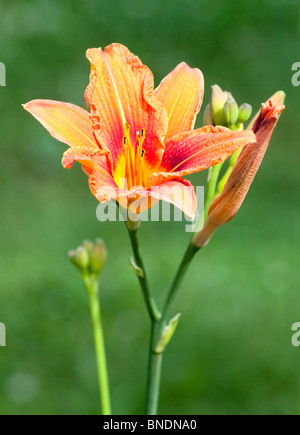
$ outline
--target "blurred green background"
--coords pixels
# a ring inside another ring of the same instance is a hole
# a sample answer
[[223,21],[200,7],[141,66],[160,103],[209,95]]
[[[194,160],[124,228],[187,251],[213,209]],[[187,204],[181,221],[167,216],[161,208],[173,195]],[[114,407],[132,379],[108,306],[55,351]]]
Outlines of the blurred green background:
[[[86,414],[98,412],[98,394],[93,344],[87,297],[78,275],[68,261],[67,251],[79,245],[86,238],[104,237],[109,251],[109,260],[101,279],[101,294],[114,414],[143,414],[149,323],[137,283],[129,267],[130,247],[124,225],[120,223],[99,224],[95,215],[97,202],[89,191],[86,177],[77,164],[70,172],[61,168],[61,157],[66,147],[54,140],[20,105],[34,98],[56,99],[82,105],[89,72],[85,51],[89,47],[105,46],[112,42],[123,42],[154,71],[156,84],[181,61],[202,69],[206,79],[206,103],[210,86],[215,83],[232,92],[240,104],[246,101],[256,108],[277,90],[282,89],[287,92],[286,109],[275,132],[266,158],[243,207],[235,220],[218,231],[210,245],[198,255],[180,293],[174,312],[181,311],[182,317],[175,338],[168,348],[164,362],[160,414],[300,414],[300,349],[291,346],[292,324],[300,321],[299,260],[299,105],[300,89],[291,85],[291,65],[299,59],[298,1],[283,0],[237,1],[181,0],[90,0],[84,1],[0,0],[0,60],[7,66],[7,86],[0,88],[0,126],[1,148],[0,171],[0,320],[7,326],[7,347],[0,348],[0,414]],[[188,239],[183,223],[146,223],[141,228],[142,245],[151,283],[160,302],[165,294]],[[206,173],[193,176],[193,182],[201,186],[205,183]]]

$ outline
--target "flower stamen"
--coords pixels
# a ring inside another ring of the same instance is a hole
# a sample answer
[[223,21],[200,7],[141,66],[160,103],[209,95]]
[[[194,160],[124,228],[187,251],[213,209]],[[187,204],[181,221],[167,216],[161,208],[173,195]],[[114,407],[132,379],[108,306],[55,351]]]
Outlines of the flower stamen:
[[142,186],[143,184],[142,172],[143,166],[143,159],[145,152],[145,150],[141,147],[143,147],[143,143],[145,139],[145,129],[141,129],[141,132],[138,132],[137,135],[136,158],[136,185]]
[[122,160],[120,160],[120,165],[118,169],[117,173],[121,174],[127,182],[127,189],[129,190],[135,186],[144,186],[143,167],[143,163],[145,154],[145,150],[143,149],[143,145],[145,138],[145,129],[142,128],[141,131],[136,133],[136,141],[135,148],[132,144],[130,137],[130,125],[126,122],[124,126],[123,147],[124,153]]

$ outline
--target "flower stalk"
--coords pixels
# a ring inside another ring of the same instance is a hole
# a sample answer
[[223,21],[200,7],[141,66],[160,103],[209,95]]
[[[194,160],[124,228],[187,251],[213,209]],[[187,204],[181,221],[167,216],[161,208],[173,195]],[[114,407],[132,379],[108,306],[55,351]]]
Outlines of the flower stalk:
[[89,295],[90,309],[93,327],[98,374],[100,397],[102,415],[111,415],[111,410],[109,386],[108,373],[107,368],[105,346],[100,306],[99,295],[98,296],[99,287],[98,280],[86,277],[84,281]]
[[87,240],[75,250],[69,252],[69,258],[78,271],[82,279],[89,297],[90,310],[93,328],[96,358],[99,384],[100,398],[100,402],[102,415],[111,415],[111,410],[109,386],[105,347],[99,296],[99,277],[107,257],[107,252],[104,243],[100,238],[93,243]]
[[[138,237],[138,229],[130,229],[131,225],[127,225],[135,262],[134,265],[134,269],[139,281],[150,319],[154,322],[159,322],[161,318],[161,315],[157,307],[153,296],[150,289],[144,265],[140,249]],[[133,266],[132,261],[131,264]]]
[[157,415],[158,406],[161,380],[161,374],[163,358],[163,353],[156,353],[155,350],[157,331],[161,322],[152,322],[151,331],[151,335],[149,352],[148,365],[147,390],[146,395],[146,404],[145,415]]
[[[158,406],[161,372],[163,356],[165,350],[165,346],[161,351],[158,351],[157,346],[161,339],[167,324],[167,319],[183,280],[195,255],[200,250],[192,243],[190,243],[184,255],[169,291],[166,299],[162,316],[161,321],[152,324],[151,341],[149,356],[148,381],[147,391],[146,410],[146,415],[156,415]],[[174,318],[168,323],[170,324]]]
[[[149,351],[148,373],[145,415],[157,415],[159,397],[162,363],[164,350],[171,339],[177,325],[178,319],[178,315],[169,322],[170,328],[166,328],[167,324],[167,319],[175,298],[185,275],[194,256],[199,249],[191,242],[188,246],[167,296],[162,315],[158,310],[153,296],[150,290],[144,265],[141,254],[137,232],[137,230],[130,230],[130,226],[127,225],[133,251],[135,263],[130,265],[132,265],[138,278],[151,322],[151,335]],[[162,342],[165,344],[161,347],[157,346]],[[168,338],[163,335],[166,333],[170,335]]]

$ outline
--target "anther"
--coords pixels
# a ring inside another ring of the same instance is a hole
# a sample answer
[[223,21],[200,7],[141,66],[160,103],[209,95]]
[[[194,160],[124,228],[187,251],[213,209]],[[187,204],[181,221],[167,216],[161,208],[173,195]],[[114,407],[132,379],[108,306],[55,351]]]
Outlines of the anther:
[[125,123],[124,128],[124,133],[126,136],[129,135],[130,131],[130,125],[127,123]]
[[122,143],[123,141],[123,148],[125,152],[128,147],[127,138],[126,136],[125,136],[124,135],[123,139]]

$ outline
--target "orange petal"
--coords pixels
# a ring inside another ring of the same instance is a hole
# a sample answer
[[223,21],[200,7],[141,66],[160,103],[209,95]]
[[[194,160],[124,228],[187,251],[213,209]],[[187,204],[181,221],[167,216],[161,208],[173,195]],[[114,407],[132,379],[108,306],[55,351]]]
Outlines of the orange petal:
[[171,181],[166,182],[152,188],[150,192],[150,196],[155,199],[164,201],[174,205],[178,208],[183,211],[183,213],[189,217],[193,218],[195,216],[197,205],[197,200],[193,185],[189,181],[182,179],[176,179]]
[[168,131],[166,139],[180,133],[192,130],[194,127],[196,117],[200,110],[202,104],[204,89],[204,80],[202,72],[198,69],[193,69],[183,62],[176,67],[173,71],[164,78],[159,86],[154,92],[158,99],[162,102],[168,113]]
[[99,148],[93,133],[92,122],[90,119],[88,112],[77,106],[72,104],[49,100],[34,100],[22,106],[31,114],[46,128],[53,137],[60,141],[65,143],[71,147],[76,147],[83,146],[89,148]]
[[233,132],[227,128],[207,126],[187,133],[183,133],[173,137],[166,142],[165,147],[165,152],[163,156],[160,172],[152,175],[148,179],[147,184],[158,184],[164,181],[201,171],[224,161],[239,148],[248,144],[256,141],[255,134],[251,131],[237,131]]
[[88,175],[94,170],[95,165],[100,166],[102,170],[109,174],[111,177],[111,173],[109,163],[107,159],[102,156],[107,153],[102,150],[94,148],[89,148],[81,146],[79,147],[73,147],[68,149],[64,154],[62,160],[62,164],[64,168],[70,169],[75,161],[79,162],[83,167],[83,168]]
[[104,185],[100,184],[97,189],[96,194],[96,198],[101,202],[106,202],[113,199],[117,200],[123,208],[128,208],[132,205],[132,213],[140,213],[146,210],[155,203],[151,204],[151,198],[149,201],[149,191],[143,187],[137,186],[134,187],[129,190],[121,189],[116,185]]
[[100,142],[104,141],[111,154],[113,165],[117,160],[119,155],[123,152],[122,142],[125,122],[130,125],[131,142],[135,144],[137,132],[144,128],[146,132],[144,144],[146,159],[156,165],[161,161],[164,148],[163,141],[167,131],[167,115],[163,106],[153,94],[153,77],[151,71],[135,56],[124,46],[120,44],[112,44],[103,50],[99,49],[88,49],[87,56],[91,63],[91,69],[90,82],[85,93],[85,98],[89,102],[96,135]]
[[116,197],[113,193],[110,197],[106,192],[105,196],[100,192],[109,189],[110,192],[118,192],[118,187],[115,182],[112,176],[106,171],[105,167],[107,163],[102,161],[102,163],[98,162],[94,167],[94,171],[92,173],[89,178],[89,185],[92,192],[95,197],[101,202],[105,202],[115,198]]
[[184,212],[189,217],[194,217],[197,206],[197,200],[193,186],[189,181],[182,179],[176,179],[148,189],[141,187],[134,187],[128,191],[120,189],[111,185],[99,186],[96,195],[97,199],[101,202],[105,202],[114,199],[120,203],[122,207],[127,208],[134,214],[141,213],[145,211],[152,206],[158,201],[161,200],[172,204]]
[[118,189],[111,174],[110,162],[109,161],[106,154],[103,156],[103,151],[99,150],[93,150],[89,148],[81,147],[74,147],[67,150],[64,154],[62,161],[63,167],[70,169],[75,161],[78,161],[82,166],[83,171],[89,176],[89,185],[91,190],[93,194],[97,197],[99,189],[104,187],[109,188],[113,190]]

